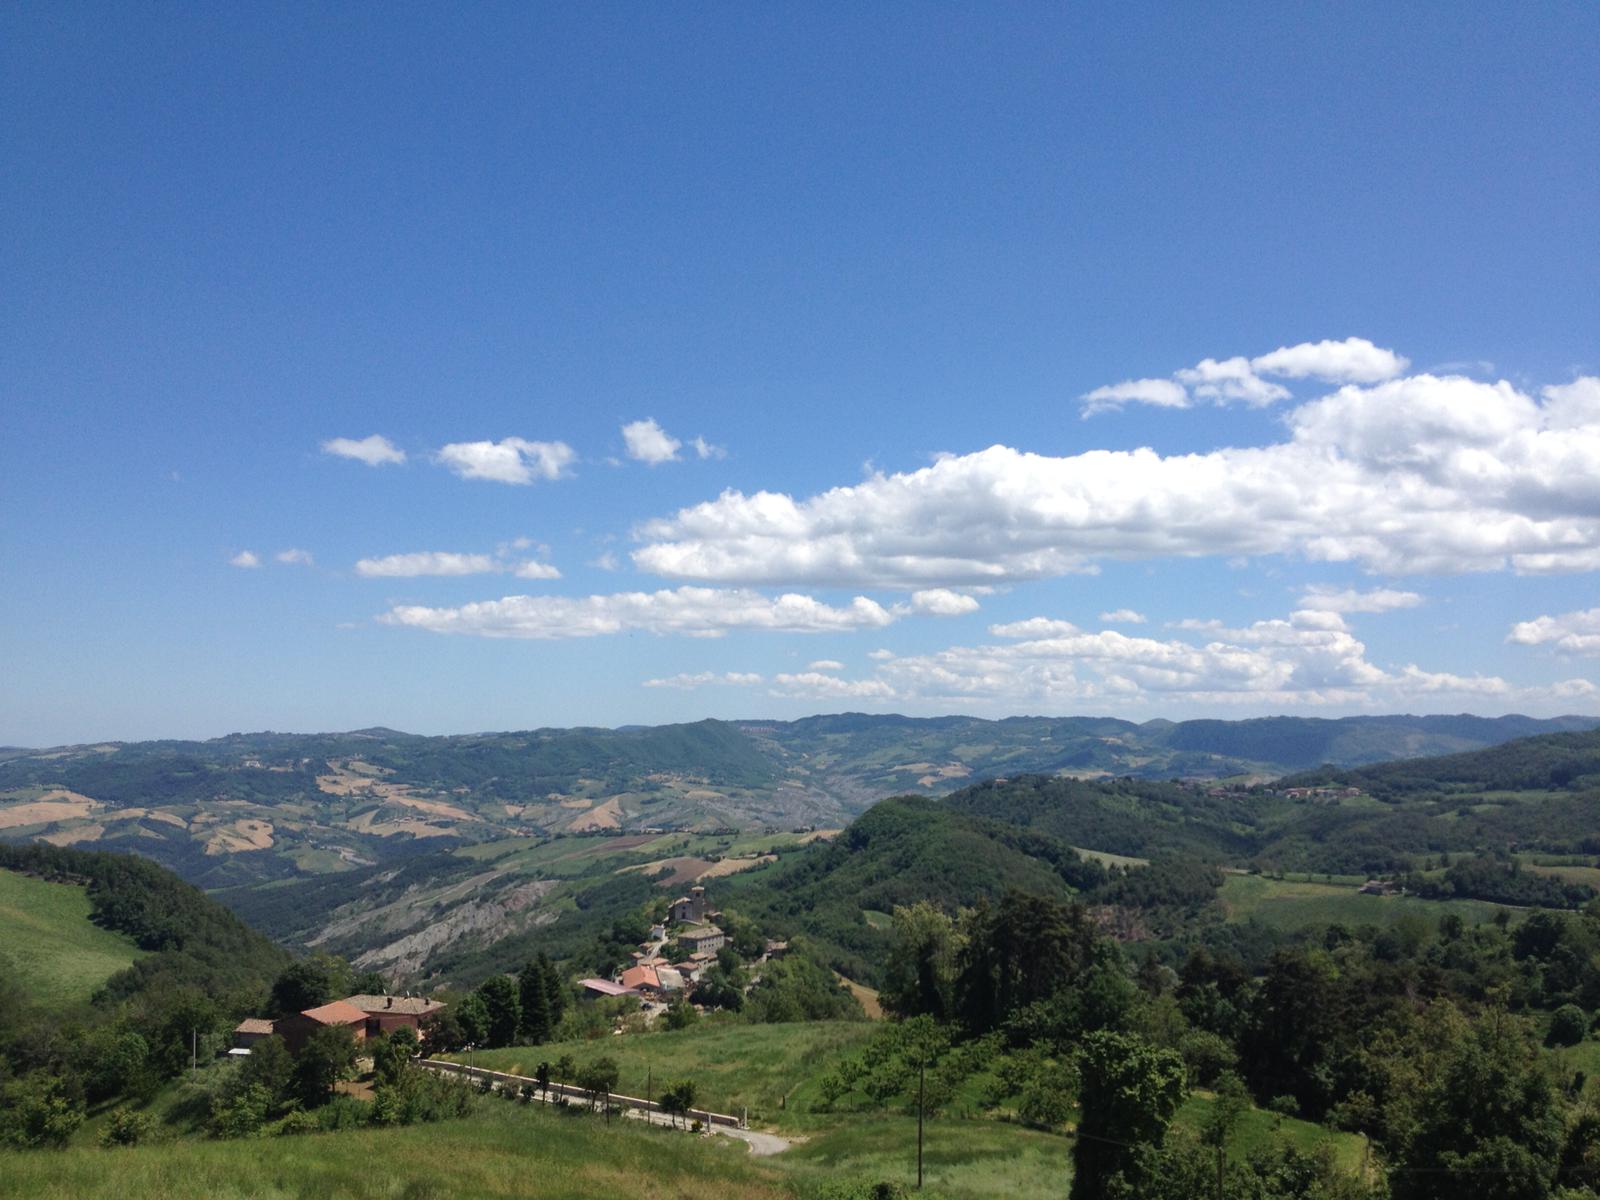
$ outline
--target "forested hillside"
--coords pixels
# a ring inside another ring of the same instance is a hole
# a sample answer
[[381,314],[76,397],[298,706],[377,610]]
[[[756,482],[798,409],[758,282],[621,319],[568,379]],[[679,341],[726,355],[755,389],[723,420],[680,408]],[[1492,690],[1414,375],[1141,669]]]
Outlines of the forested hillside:
[[1283,780],[1285,786],[1334,783],[1359,787],[1382,799],[1480,792],[1539,790],[1578,793],[1600,789],[1600,729],[1529,737],[1474,752],[1404,760],[1352,770],[1323,770]]
[[[205,1062],[227,1045],[227,1032],[239,1018],[259,1009],[270,983],[289,965],[290,955],[248,927],[223,906],[150,861],[136,857],[36,845],[21,847],[0,844],[0,874],[86,892],[85,928],[112,931],[143,953],[128,953],[131,964],[105,978],[86,1003],[79,995],[29,985],[39,977],[0,971],[0,1145],[39,1146],[63,1144],[84,1119],[87,1108],[120,1098],[148,1099],[198,1058]],[[71,957],[85,942],[67,930],[59,951]],[[13,938],[0,916],[0,962]]]
[[830,952],[835,966],[853,978],[872,982],[878,979],[889,939],[887,914],[897,907],[933,897],[946,906],[967,906],[1010,889],[1060,897],[1104,883],[1106,871],[1056,839],[959,813],[938,802],[916,797],[901,797],[880,802],[831,843],[819,844],[766,868],[733,877],[719,891],[723,903],[776,930],[806,932]]
[[110,1005],[138,994],[198,986],[217,992],[254,987],[275,975],[289,960],[287,953],[212,898],[153,863],[140,857],[41,845],[19,846],[0,843],[0,869],[85,886],[90,903],[90,920],[99,927],[126,935],[146,954],[127,969],[111,977],[97,995],[96,1004]]

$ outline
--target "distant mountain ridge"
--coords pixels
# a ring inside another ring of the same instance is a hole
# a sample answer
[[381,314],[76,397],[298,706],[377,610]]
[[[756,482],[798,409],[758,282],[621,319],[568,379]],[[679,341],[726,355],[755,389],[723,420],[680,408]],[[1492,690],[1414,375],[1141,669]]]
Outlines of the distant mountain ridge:
[[984,780],[1029,775],[1091,779],[1268,778],[1323,766],[1358,770],[1396,758],[1471,752],[1521,736],[1594,730],[1597,718],[1402,716],[1132,722],[1111,717],[918,717],[838,712],[791,721],[715,720],[651,727],[554,729],[422,737],[381,727],[331,734],[238,733],[207,741],[109,743],[0,754],[0,838],[138,852],[208,889],[322,876],[510,838],[630,833],[839,827],[888,795],[942,796]]

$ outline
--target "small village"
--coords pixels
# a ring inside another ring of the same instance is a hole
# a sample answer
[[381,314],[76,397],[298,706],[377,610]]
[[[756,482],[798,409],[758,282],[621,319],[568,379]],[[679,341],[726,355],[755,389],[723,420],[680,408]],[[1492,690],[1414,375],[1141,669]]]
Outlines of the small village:
[[[696,885],[670,903],[666,918],[652,925],[647,936],[610,978],[590,977],[576,981],[577,997],[588,1000],[636,998],[643,1023],[649,1026],[675,1003],[694,1004],[694,995],[708,972],[733,951],[727,934],[718,924],[724,915],[707,900],[705,887]],[[403,1028],[412,1030],[421,1046],[428,1044],[430,1022],[448,1007],[442,1000],[409,994],[354,994],[280,1018],[250,1017],[235,1026],[230,1056],[247,1057],[252,1046],[265,1037],[279,1036],[291,1052],[297,1053],[318,1028],[347,1028],[357,1045]],[[752,967],[787,954],[787,942],[766,940]]]
[[[631,962],[617,971],[611,979],[591,977],[579,981],[579,989],[586,998],[638,996],[647,1024],[676,1002],[692,1002],[695,990],[729,944],[725,931],[717,925],[723,914],[709,905],[703,887],[697,885],[671,903],[666,920],[652,926],[648,937],[630,956]],[[767,940],[760,961],[783,956],[788,947],[785,942]],[[675,949],[677,961],[662,952],[670,948]]]

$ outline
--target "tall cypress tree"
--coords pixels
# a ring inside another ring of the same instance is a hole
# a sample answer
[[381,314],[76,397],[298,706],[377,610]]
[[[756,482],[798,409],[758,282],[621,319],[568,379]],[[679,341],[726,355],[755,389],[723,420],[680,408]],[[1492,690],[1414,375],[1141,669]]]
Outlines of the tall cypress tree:
[[522,1039],[528,1044],[541,1044],[549,1040],[554,1027],[549,1001],[549,974],[542,959],[530,960],[519,975],[519,984],[522,1013]]
[[550,1017],[550,1026],[552,1033],[559,1023],[564,1013],[568,999],[566,986],[555,966],[547,954],[541,950],[537,961],[545,976],[547,1001]]

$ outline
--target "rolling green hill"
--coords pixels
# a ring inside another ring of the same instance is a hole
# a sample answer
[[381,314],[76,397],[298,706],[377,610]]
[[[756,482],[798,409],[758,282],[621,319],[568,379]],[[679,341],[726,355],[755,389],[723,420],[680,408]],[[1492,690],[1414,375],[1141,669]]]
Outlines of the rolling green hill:
[[83,884],[52,882],[15,871],[0,869],[0,958],[5,960],[4,970],[34,1001],[73,1004],[85,1001],[113,975],[131,966],[141,953],[131,937],[91,923],[91,902]]
[[831,843],[816,845],[765,868],[732,877],[717,891],[718,903],[752,917],[779,933],[806,933],[821,943],[835,967],[854,980],[871,983],[876,979],[891,935],[882,922],[869,922],[866,911],[887,912],[928,898],[953,911],[1012,889],[1043,895],[1063,896],[1105,880],[1105,869],[1054,838],[953,810],[942,802],[916,797],[896,797],[878,803]]
[[1252,831],[1287,814],[1293,807],[1275,797],[1241,792],[1212,797],[1206,791],[1171,783],[1131,780],[1092,781],[1031,775],[979,783],[948,796],[944,803],[956,811],[1038,831],[1077,846],[1123,855],[1143,857],[1181,852],[1223,860],[1249,854],[1257,843]]
[[133,856],[83,851],[46,845],[16,846],[0,842],[0,876],[24,880],[24,887],[62,889],[42,894],[52,916],[48,924],[32,926],[36,945],[50,958],[49,947],[36,940],[56,929],[75,946],[118,947],[119,964],[98,981],[100,998],[110,1002],[153,990],[200,986],[215,996],[228,989],[260,987],[290,961],[286,952],[249,927],[224,906],[150,861]]

